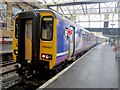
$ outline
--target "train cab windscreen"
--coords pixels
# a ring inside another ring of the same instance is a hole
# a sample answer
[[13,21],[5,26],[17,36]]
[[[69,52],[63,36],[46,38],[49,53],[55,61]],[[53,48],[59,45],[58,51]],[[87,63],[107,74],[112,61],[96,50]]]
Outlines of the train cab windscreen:
[[41,26],[42,30],[42,40],[49,41],[51,41],[53,37],[53,17],[51,16],[44,16],[42,19],[42,28]]

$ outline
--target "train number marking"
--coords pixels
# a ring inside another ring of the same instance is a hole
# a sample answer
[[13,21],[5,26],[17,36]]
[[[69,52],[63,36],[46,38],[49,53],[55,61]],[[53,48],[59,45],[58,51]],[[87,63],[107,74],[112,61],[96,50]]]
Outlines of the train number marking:
[[52,46],[41,46],[44,48],[52,49]]

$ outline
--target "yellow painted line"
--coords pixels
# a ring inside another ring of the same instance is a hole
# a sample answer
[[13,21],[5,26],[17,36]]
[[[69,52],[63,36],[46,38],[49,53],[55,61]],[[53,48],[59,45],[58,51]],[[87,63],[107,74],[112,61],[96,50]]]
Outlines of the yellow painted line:
[[64,73],[70,68],[81,59],[86,56],[89,52],[93,50],[96,46],[94,47],[82,56],[79,58],[79,60],[77,60],[70,65],[66,68],[64,69],[52,78],[45,83],[37,89],[35,90],[40,90],[46,87],[54,81]]

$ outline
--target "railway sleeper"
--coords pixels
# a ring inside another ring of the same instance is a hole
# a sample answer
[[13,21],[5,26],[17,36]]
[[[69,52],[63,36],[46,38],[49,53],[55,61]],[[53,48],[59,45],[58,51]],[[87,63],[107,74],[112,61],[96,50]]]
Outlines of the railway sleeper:
[[13,58],[12,53],[5,53],[3,54],[2,55],[2,62],[7,61],[13,60]]

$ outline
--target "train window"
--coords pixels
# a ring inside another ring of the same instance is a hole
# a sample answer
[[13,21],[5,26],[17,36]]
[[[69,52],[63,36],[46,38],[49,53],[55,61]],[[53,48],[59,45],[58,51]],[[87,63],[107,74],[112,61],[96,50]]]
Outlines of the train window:
[[89,41],[89,38],[87,36],[87,41]]
[[83,33],[82,37],[85,42],[86,40],[86,35],[84,34]]
[[44,16],[42,19],[42,27],[41,25],[42,33],[42,39],[46,41],[51,41],[53,37],[53,17],[51,16]]
[[32,39],[32,20],[27,20],[25,24],[25,31],[26,35],[28,38]]
[[79,37],[81,37],[81,32],[79,30],[78,35],[79,33]]

